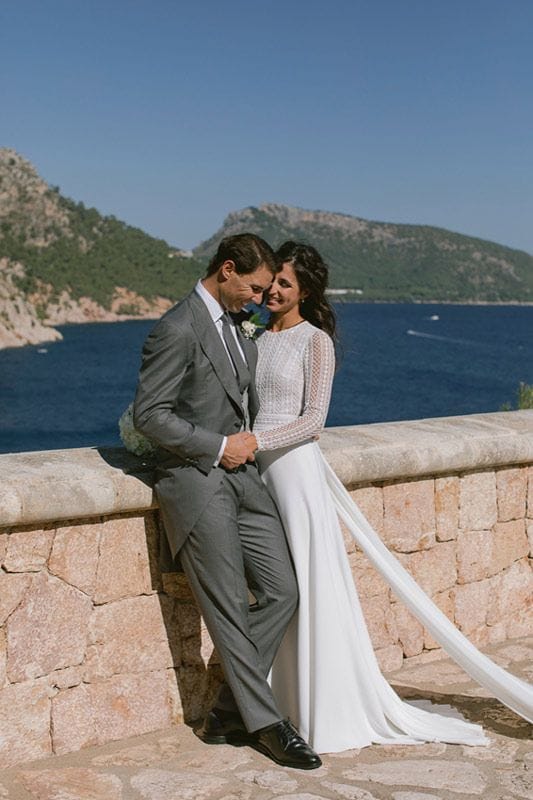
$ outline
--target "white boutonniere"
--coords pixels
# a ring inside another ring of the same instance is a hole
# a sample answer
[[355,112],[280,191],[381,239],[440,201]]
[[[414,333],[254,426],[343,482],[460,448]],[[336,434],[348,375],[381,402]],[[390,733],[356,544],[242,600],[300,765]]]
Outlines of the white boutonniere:
[[155,452],[155,447],[146,437],[135,429],[133,422],[133,405],[131,402],[121,416],[118,423],[121,440],[125,448],[130,452],[138,456],[152,456]]
[[259,331],[265,327],[265,324],[261,322],[261,318],[259,313],[254,313],[249,319],[245,320],[239,325],[243,336],[247,339],[254,340],[257,336]]

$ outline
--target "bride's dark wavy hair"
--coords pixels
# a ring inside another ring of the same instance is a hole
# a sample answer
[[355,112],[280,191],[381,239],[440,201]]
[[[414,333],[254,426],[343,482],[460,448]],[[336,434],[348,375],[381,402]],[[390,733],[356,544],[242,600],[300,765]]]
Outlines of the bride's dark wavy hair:
[[318,251],[310,245],[288,241],[280,246],[275,254],[280,270],[283,264],[288,263],[292,266],[296,276],[300,290],[308,293],[300,306],[300,312],[302,317],[318,328],[323,329],[335,342],[336,338],[336,320],[332,307],[326,298],[325,293],[328,283],[329,270]]

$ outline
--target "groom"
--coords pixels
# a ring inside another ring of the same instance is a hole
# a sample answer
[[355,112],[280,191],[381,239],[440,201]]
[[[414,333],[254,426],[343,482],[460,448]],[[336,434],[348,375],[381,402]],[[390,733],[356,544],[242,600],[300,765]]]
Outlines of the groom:
[[[262,483],[254,461],[255,438],[249,431],[259,407],[253,378],[257,356],[255,343],[243,337],[226,312],[239,312],[249,302],[261,303],[263,293],[271,284],[276,267],[273,251],[262,238],[246,233],[224,238],[210,263],[205,277],[188,296],[164,315],[146,340],[134,408],[134,426],[157,445],[156,491],[172,557],[178,554],[221,660],[226,681],[197,735],[207,743],[249,744],[281,765],[306,769],[319,767],[320,759],[279,712],[266,678],[287,626],[297,606],[297,588],[285,537],[274,503]],[[249,588],[256,601],[250,606]]]

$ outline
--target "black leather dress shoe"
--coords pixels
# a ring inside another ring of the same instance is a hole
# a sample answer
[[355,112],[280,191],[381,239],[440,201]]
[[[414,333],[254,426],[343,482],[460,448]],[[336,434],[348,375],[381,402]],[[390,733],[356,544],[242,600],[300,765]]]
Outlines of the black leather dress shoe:
[[314,769],[320,767],[322,763],[319,757],[298,733],[289,720],[283,720],[274,725],[251,734],[250,745],[280,765],[300,769]]
[[247,732],[239,712],[232,712],[221,709],[213,708],[206,716],[201,727],[194,732],[203,742],[210,744],[247,744],[250,736]]

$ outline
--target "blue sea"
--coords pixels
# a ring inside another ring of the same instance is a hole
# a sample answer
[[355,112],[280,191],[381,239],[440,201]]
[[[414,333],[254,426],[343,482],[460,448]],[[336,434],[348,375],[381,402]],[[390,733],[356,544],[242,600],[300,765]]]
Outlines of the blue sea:
[[[519,382],[533,383],[533,306],[463,306],[428,304],[340,304],[335,305],[340,332],[339,361],[327,424],[333,426],[497,411],[507,400],[514,403]],[[143,341],[154,324],[153,320],[62,326],[63,342],[0,351],[0,453],[119,444],[117,420],[134,395]]]

